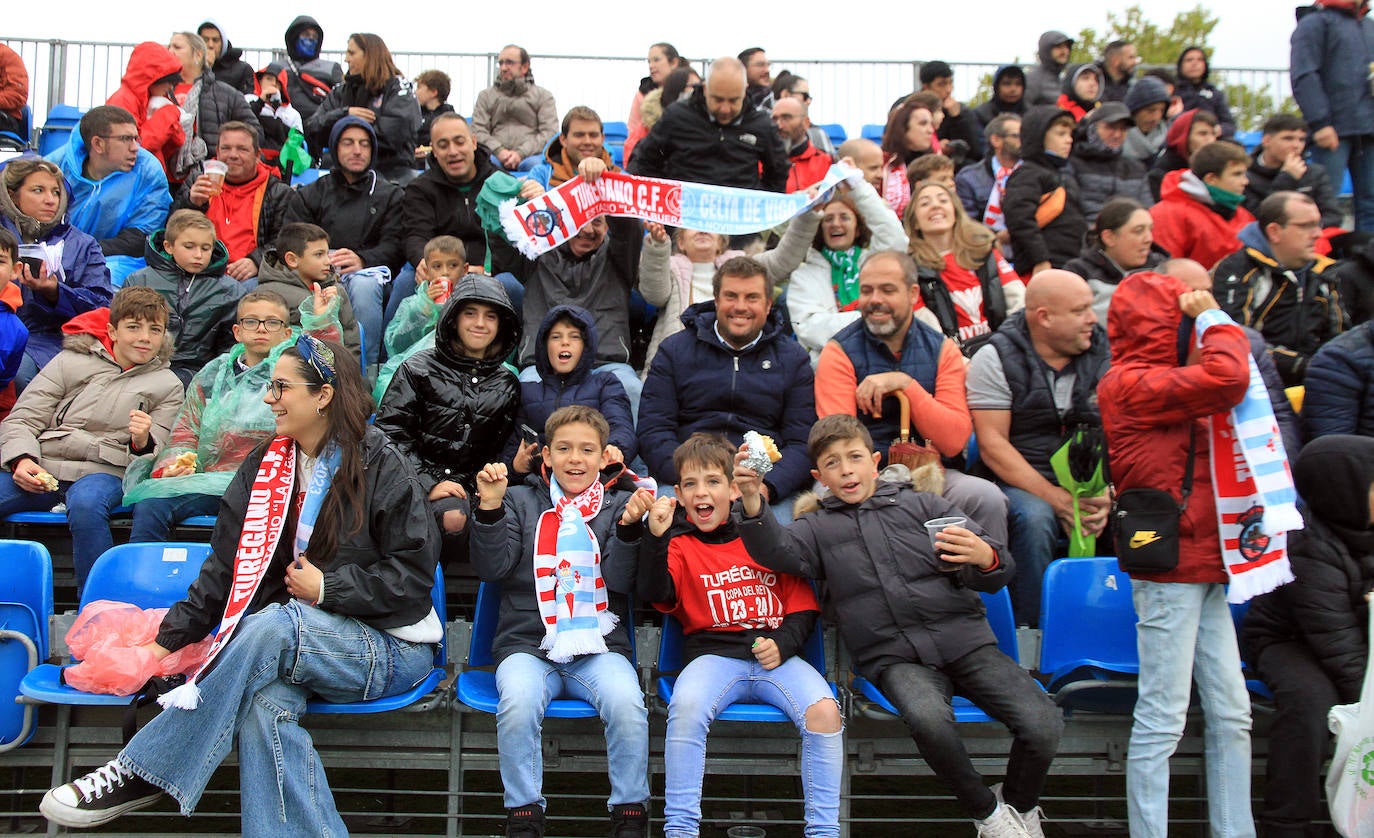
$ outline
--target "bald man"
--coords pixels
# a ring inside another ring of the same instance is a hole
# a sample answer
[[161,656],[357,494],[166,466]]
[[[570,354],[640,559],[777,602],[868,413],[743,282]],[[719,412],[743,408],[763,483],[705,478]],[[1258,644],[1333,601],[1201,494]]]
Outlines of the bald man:
[[771,118],[785,145],[791,164],[786,187],[788,193],[804,190],[824,178],[834,160],[828,153],[817,148],[809,139],[807,107],[800,99],[788,97],[775,103],[771,113]]
[[637,146],[629,167],[632,174],[670,179],[783,192],[787,185],[790,163],[782,139],[766,113],[747,102],[745,67],[736,57],[722,57],[710,63],[705,81],[688,100],[670,105],[648,135]]
[[[1010,316],[971,360],[965,385],[981,460],[1008,498],[1009,546],[1018,566],[1012,594],[1018,625],[1038,626],[1043,573],[1058,553],[1058,540],[1074,526],[1074,497],[1058,483],[1049,459],[1069,431],[1080,425],[1101,428],[1094,390],[1109,364],[1108,340],[1092,309],[1093,292],[1085,280],[1072,272],[1054,269],[1039,273],[1027,284],[1024,309]],[[1084,534],[1100,535],[1107,522],[1109,502],[1106,495],[1076,500]]]
[[882,194],[882,178],[883,154],[880,146],[871,140],[864,138],[852,138],[842,143],[837,151],[840,159],[851,158],[864,175],[864,179]]

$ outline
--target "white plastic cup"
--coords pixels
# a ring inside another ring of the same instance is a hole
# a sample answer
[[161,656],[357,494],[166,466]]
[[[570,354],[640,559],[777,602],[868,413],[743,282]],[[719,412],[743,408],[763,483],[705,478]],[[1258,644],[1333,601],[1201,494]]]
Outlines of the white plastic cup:
[[939,561],[939,569],[943,572],[954,572],[963,567],[965,563],[959,562],[950,562],[943,559],[935,545],[937,535],[948,527],[966,527],[968,518],[960,516],[949,516],[928,520],[924,524]]
[[216,195],[220,194],[228,169],[227,164],[221,161],[212,159],[204,161],[203,166],[204,174],[212,180],[212,195]]

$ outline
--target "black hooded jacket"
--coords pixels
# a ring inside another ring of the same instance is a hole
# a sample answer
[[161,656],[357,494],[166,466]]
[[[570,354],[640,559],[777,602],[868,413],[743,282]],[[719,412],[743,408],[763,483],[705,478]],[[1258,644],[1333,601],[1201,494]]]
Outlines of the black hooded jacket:
[[474,151],[475,177],[470,182],[460,184],[446,175],[436,158],[431,157],[426,171],[406,185],[401,207],[403,221],[405,258],[411,265],[418,266],[423,261],[425,244],[432,238],[441,235],[452,235],[463,241],[468,263],[475,266],[484,264],[488,250],[492,251],[491,275],[510,271],[519,259],[519,254],[502,235],[491,235],[483,228],[477,212],[477,197],[486,179],[499,170],[491,163],[489,150],[478,144]]
[[321,32],[321,47],[323,40],[323,29],[313,17],[302,15],[295,18],[285,31],[285,45],[289,60],[288,65],[283,71],[288,99],[304,120],[308,120],[314,113],[333,87],[343,81],[343,73],[339,64],[319,58],[318,49],[315,55],[305,55],[298,52],[296,44],[299,33],[308,26]]
[[986,150],[986,137],[982,134],[987,125],[1000,114],[1007,113],[1023,116],[1029,107],[1027,93],[1023,93],[1022,98],[1015,102],[1007,102],[998,97],[996,92],[998,83],[1008,76],[1019,76],[1025,89],[1027,78],[1023,69],[1016,65],[1005,65],[998,68],[994,75],[992,88],[993,94],[989,100],[972,109],[976,119],[980,147]]
[[1374,530],[1369,527],[1369,490],[1374,481],[1374,438],[1331,434],[1306,444],[1293,469],[1296,489],[1306,502],[1306,529],[1289,534],[1288,553],[1296,580],[1254,600],[1242,630],[1247,660],[1263,669],[1265,650],[1277,643],[1301,641],[1329,678],[1344,703],[1358,702],[1369,652],[1368,605],[1364,597],[1374,586]]
[[[1044,262],[1060,267],[1081,253],[1087,227],[1080,202],[1078,185],[1067,168],[1068,160],[1045,152],[1044,137],[1052,121],[1061,114],[1071,117],[1069,112],[1053,106],[1037,106],[1030,109],[1022,121],[1022,164],[1008,178],[1003,207],[1012,244],[1015,268],[1019,274],[1026,275],[1039,263]],[[1041,226],[1036,217],[1042,201],[1051,202],[1060,188],[1064,189],[1063,208],[1056,217]]]
[[225,83],[245,94],[254,93],[254,75],[253,68],[242,60],[243,50],[234,47],[218,24],[208,19],[197,28],[197,34],[206,28],[212,28],[219,32],[222,41],[220,54],[212,66],[216,79]]
[[791,163],[783,143],[767,113],[746,102],[740,115],[728,125],[719,124],[707,109],[704,84],[687,101],[674,103],[665,109],[662,116],[636,148],[630,166],[631,174],[719,185],[784,192]]
[[1040,35],[1037,52],[1037,65],[1028,71],[1026,89],[1024,99],[1030,106],[1055,104],[1060,94],[1060,86],[1061,74],[1067,62],[1060,63],[1053,60],[1051,53],[1055,46],[1064,43],[1073,44],[1073,39],[1063,32],[1051,30]]
[[[338,165],[327,175],[294,191],[286,216],[286,222],[305,222],[318,225],[329,233],[331,249],[345,248],[355,251],[365,267],[387,266],[394,276],[405,262],[402,244],[402,226],[401,207],[404,191],[383,177],[370,165],[356,182],[350,183]],[[330,138],[331,147],[337,144],[337,137],[348,127],[362,127],[375,140],[375,133],[371,125],[360,118],[349,116],[336,122]]]
[[[1201,46],[1192,45],[1184,48],[1181,52],[1176,66],[1176,78],[1175,95],[1182,101],[1184,110],[1200,109],[1209,111],[1217,117],[1222,137],[1230,138],[1235,134],[1237,127],[1231,112],[1225,91],[1218,88],[1208,81],[1210,70],[1205,51]],[[1205,69],[1200,79],[1195,82],[1187,80],[1183,75],[1181,68],[1183,58],[1192,51],[1203,52],[1204,64]]]
[[330,145],[332,131],[337,122],[348,115],[351,107],[367,108],[374,112],[376,120],[373,126],[375,134],[373,168],[384,176],[392,179],[411,174],[421,119],[420,108],[414,96],[411,81],[397,75],[387,80],[380,91],[370,91],[360,76],[348,74],[341,83],[334,87],[310,116],[304,118],[306,132],[312,148],[324,148]]
[[[499,459],[514,428],[519,399],[519,382],[502,361],[519,342],[521,324],[501,284],[490,277],[470,273],[456,283],[449,300],[441,310],[435,335],[435,346],[412,355],[397,370],[377,412],[376,425],[394,442],[417,472],[426,494],[440,481],[457,481],[475,498],[475,475],[486,463]],[[456,352],[458,314],[469,301],[494,307],[499,319],[497,334],[480,360]]]

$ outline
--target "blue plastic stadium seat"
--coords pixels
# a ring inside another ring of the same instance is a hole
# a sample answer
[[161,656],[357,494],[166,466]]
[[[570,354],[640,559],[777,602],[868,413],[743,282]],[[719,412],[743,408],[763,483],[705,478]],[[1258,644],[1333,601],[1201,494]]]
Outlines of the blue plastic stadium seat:
[[[677,673],[683,668],[683,649],[684,635],[680,622],[672,615],[665,615],[660,641],[658,668],[661,673]],[[728,706],[718,713],[716,718],[725,721],[765,722],[788,722],[792,720],[781,710],[770,704],[736,702]],[[818,619],[816,625],[802,652],[804,658],[824,677],[827,671],[824,650],[823,627]],[[666,705],[671,703],[677,675],[661,675],[657,682],[657,693]],[[837,693],[837,688],[832,684],[832,693]]]
[[885,128],[885,124],[864,124],[861,129],[861,137],[879,143],[881,143],[883,133]]
[[81,117],[84,113],[81,109],[68,105],[59,104],[52,108],[40,133],[38,150],[40,155],[45,156],[67,144],[71,133],[77,128]]
[[1259,145],[1262,137],[1262,131],[1256,130],[1250,131],[1237,131],[1233,136],[1234,141],[1242,145],[1247,152],[1253,154],[1255,150]]
[[1130,578],[1119,566],[1115,557],[1060,558],[1051,563],[1045,574],[1042,594],[1040,671],[1048,678],[1048,687],[1061,706],[1129,713],[1135,701],[1135,682],[1140,668],[1136,640],[1136,616],[1132,602]]
[[[199,574],[201,566],[210,552],[209,544],[170,543],[137,543],[117,545],[101,555],[92,569],[82,593],[81,608],[97,600],[127,602],[144,609],[168,607],[184,598],[189,587]],[[25,697],[53,704],[80,705],[128,705],[129,697],[88,693],[63,684],[60,676],[61,666],[44,664],[31,671],[21,682],[20,689]]]
[[624,122],[604,122],[603,127],[603,143],[611,155],[614,163],[618,166],[623,166],[623,156],[625,143],[628,138],[628,125]]
[[39,543],[28,541],[0,541],[0,752],[19,747],[28,741],[35,728],[35,706],[15,703],[23,678],[48,656],[49,620],[53,612],[53,581],[51,560],[47,550]]
[[[46,525],[51,526],[65,526],[69,523],[65,512],[44,511],[14,512],[4,519],[5,523],[12,524]],[[119,506],[111,512],[112,518],[121,517],[128,517],[132,515],[132,507],[126,506]]]
[[441,564],[436,567],[435,580],[431,593],[433,606],[445,631],[443,637],[437,646],[432,670],[427,676],[409,690],[396,695],[372,700],[346,703],[333,703],[318,699],[308,702],[306,713],[339,715],[381,713],[405,708],[436,689],[445,677],[447,625],[443,568]]
[[[1019,650],[1016,627],[1009,591],[1005,587],[994,593],[980,592],[987,614],[987,619],[996,637],[999,650],[1019,664]],[[951,701],[956,722],[990,722],[995,720],[967,698],[955,695]],[[897,709],[874,683],[861,676],[856,676],[852,684],[864,697],[892,715],[900,715]]]
[[32,141],[32,110],[27,104],[21,107],[20,125],[16,131],[0,131],[0,148],[6,148],[13,146],[20,150],[27,149]]
[[[1247,662],[1242,659],[1242,668],[1246,677],[1247,688],[1251,693],[1270,700],[1273,700],[1273,692],[1249,666]],[[1232,617],[1234,628],[1238,641],[1242,634],[1244,621],[1250,606],[1250,601],[1243,603],[1229,605]]]
[[965,462],[964,473],[973,473],[975,468],[979,461],[979,450],[976,435],[971,432],[965,453]]
[[193,516],[178,523],[177,526],[182,527],[214,528],[218,517],[214,515],[202,515],[200,516]]
[[837,148],[848,139],[847,133],[842,124],[835,123],[823,124],[814,126],[821,129],[830,140],[833,145]]
[[[481,712],[495,714],[499,700],[494,671],[484,671],[471,668],[493,665],[492,645],[495,636],[500,600],[500,585],[484,581],[479,587],[468,659],[468,668],[461,673],[457,682],[457,697],[464,705]],[[598,716],[596,709],[589,703],[581,700],[555,697],[544,713],[547,718],[594,718]]]
[[313,168],[309,168],[300,174],[292,177],[291,185],[295,188],[307,185],[316,181],[328,174],[328,169]]

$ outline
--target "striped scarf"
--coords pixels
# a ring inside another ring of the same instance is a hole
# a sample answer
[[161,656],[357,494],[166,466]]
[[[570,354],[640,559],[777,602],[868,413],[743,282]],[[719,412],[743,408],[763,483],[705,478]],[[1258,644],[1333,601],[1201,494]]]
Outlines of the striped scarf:
[[549,479],[552,508],[542,512],[537,525],[533,560],[535,584],[540,613],[547,630],[540,647],[554,663],[565,663],[580,655],[607,652],[604,636],[615,628],[619,619],[608,609],[607,594],[600,564],[601,558],[596,536],[588,525],[602,510],[605,489],[599,479],[576,497],[567,497],[553,477]]

